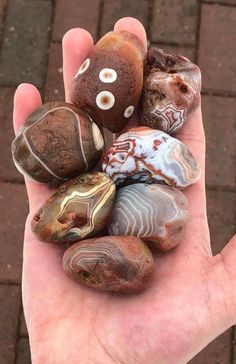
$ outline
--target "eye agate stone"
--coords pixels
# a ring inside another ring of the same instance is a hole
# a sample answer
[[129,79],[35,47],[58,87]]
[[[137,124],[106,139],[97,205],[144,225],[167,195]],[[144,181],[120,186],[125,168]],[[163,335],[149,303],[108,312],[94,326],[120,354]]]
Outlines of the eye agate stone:
[[125,293],[136,292],[143,290],[153,275],[155,269],[153,257],[147,246],[139,238],[128,236],[106,236],[106,237],[84,240],[68,248],[64,254],[63,259],[63,268],[66,274],[71,278],[87,286],[100,290],[121,292]]
[[21,173],[36,181],[53,184],[58,184],[83,172],[91,170],[96,164],[101,156],[104,143],[102,135],[97,125],[90,119],[89,115],[74,105],[63,102],[51,102],[45,104],[28,116],[25,123],[20,129],[12,144],[12,150],[13,160],[16,166]]
[[108,33],[97,42],[90,57],[85,60],[75,75],[72,90],[72,102],[88,112],[91,117],[97,124],[106,128],[115,133],[119,132],[128,122],[134,111],[139,101],[142,92],[144,60],[146,55],[146,50],[140,39],[136,35],[126,31],[113,31]]
[[104,172],[108,174],[113,181],[118,185],[131,182],[164,183],[173,187],[184,188],[196,182],[200,177],[200,169],[198,163],[186,145],[182,143],[178,140],[163,132],[146,127],[140,127],[132,129],[126,133],[122,134],[114,143],[112,147],[105,153],[102,159],[103,162],[102,167]]
[[95,172],[85,173],[65,183],[58,188],[57,192],[48,199],[35,215],[31,225],[33,231],[39,240],[50,243],[73,243],[86,238],[92,236],[101,231],[106,227],[112,208],[115,196],[115,184],[103,173]]
[[134,184],[122,188],[117,192],[114,206],[112,211],[112,215],[108,225],[108,230],[110,235],[129,235],[139,237],[151,247],[162,250],[169,250],[178,244],[183,237],[188,217],[188,204],[187,200],[182,192],[172,187],[155,184]]
[[142,124],[152,128],[161,130],[169,133],[173,133],[180,129],[185,122],[198,105],[200,100],[201,78],[201,73],[199,68],[185,57],[179,56],[155,47],[151,47],[148,52],[145,68],[143,92],[142,97]]

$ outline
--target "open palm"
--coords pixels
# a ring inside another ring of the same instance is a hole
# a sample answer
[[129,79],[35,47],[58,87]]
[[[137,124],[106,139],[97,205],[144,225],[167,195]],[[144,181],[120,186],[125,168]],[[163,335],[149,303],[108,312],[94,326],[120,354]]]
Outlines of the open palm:
[[[155,257],[156,267],[155,277],[147,289],[140,294],[124,295],[93,291],[70,280],[62,271],[61,263],[63,248],[39,242],[31,231],[30,224],[32,217],[36,211],[52,192],[44,185],[25,180],[30,203],[30,211],[26,224],[24,250],[23,279],[23,303],[30,340],[32,359],[32,364],[84,364],[88,363],[103,364],[117,363],[128,364],[138,363],[155,364],[184,364],[190,359],[215,337],[235,323],[236,311],[236,284],[234,280],[236,276],[236,242],[234,237],[220,255],[212,258],[206,212],[204,170],[205,156],[205,140],[200,107],[178,134],[177,138],[186,143],[200,163],[203,173],[200,181],[184,191],[189,201],[191,215],[184,241],[172,251],[160,254]],[[73,77],[80,65],[93,49],[92,37],[83,29],[72,29],[64,36],[63,43],[64,77],[66,100],[70,102],[70,90]],[[41,105],[41,99],[38,91],[33,85],[23,84],[17,88],[14,103],[14,126],[16,131],[29,114]],[[142,41],[146,43],[146,36],[143,27],[137,20],[130,18],[123,18],[115,26],[116,30],[128,30],[138,35]]]

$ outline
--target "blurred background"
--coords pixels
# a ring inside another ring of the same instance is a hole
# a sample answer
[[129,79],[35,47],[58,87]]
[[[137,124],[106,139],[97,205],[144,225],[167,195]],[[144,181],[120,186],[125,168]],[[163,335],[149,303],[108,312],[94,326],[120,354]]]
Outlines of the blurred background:
[[[146,28],[150,45],[151,43],[184,55],[200,66],[203,76],[203,87],[202,96],[203,116],[207,140],[206,173],[208,211],[213,253],[218,254],[235,231],[236,185],[235,179],[236,113],[236,0],[65,0],[0,0],[0,184],[0,203],[1,209],[0,232],[0,364],[29,364],[30,360],[27,332],[22,311],[21,296],[21,277],[23,230],[28,207],[23,179],[11,162],[10,144],[13,138],[12,117],[13,95],[18,84],[22,82],[30,82],[38,87],[45,101],[64,100],[62,73],[61,41],[64,33],[69,29],[75,27],[83,27],[91,33],[95,40],[113,28],[114,24],[121,16],[132,16],[138,18]],[[214,341],[189,363],[193,364],[236,364],[235,327],[227,331]]]

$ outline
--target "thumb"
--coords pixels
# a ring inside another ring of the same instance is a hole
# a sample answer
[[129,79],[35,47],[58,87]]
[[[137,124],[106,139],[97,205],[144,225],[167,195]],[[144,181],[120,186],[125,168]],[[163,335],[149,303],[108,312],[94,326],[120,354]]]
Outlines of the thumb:
[[220,254],[216,255],[213,259],[213,264],[211,273],[210,282],[212,297],[212,306],[214,314],[214,318],[218,316],[221,325],[226,325],[221,332],[222,332],[232,325],[236,324],[236,233],[228,243],[225,247]]
[[235,297],[236,295],[236,234],[235,234],[228,243],[222,251],[220,255],[221,255],[221,260],[224,267],[229,276],[230,280],[235,284]]

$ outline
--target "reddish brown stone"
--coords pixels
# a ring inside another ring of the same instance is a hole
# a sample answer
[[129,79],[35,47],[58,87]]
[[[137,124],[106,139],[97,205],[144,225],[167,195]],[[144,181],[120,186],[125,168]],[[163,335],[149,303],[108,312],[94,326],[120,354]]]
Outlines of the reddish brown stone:
[[0,193],[1,209],[3,212],[1,216],[0,233],[1,238],[0,241],[0,281],[20,281],[21,277],[22,255],[23,238],[24,226],[28,210],[27,198],[24,185],[20,185],[11,183],[0,183]]
[[207,144],[206,161],[206,180],[208,185],[212,185],[233,187],[235,186],[236,164],[235,147],[236,143],[236,122],[235,118],[236,112],[236,103],[234,98],[230,98],[211,96],[205,96],[202,97],[203,118],[206,135]]
[[203,4],[202,7],[202,12],[200,32],[199,63],[203,77],[203,88],[207,90],[230,93],[231,92],[236,92],[236,83],[234,82],[236,75],[236,60],[235,53],[236,45],[235,28],[236,8],[227,6]]
[[233,235],[235,231],[235,223],[236,201],[236,193],[232,192],[209,190],[207,192],[207,205],[208,219],[210,231],[211,239],[212,250],[214,255],[218,253],[222,250],[229,240]]
[[26,337],[27,335],[28,337],[28,332],[25,320],[24,313],[24,312],[21,313],[20,322],[20,336]]
[[123,17],[129,16],[134,17],[141,21],[145,28],[147,28],[148,12],[148,0],[137,1],[123,0],[116,1],[118,0],[105,0],[104,3],[103,13],[101,27],[101,36],[110,31],[113,30],[116,21]]
[[0,180],[23,181],[23,177],[17,170],[12,160],[11,147],[11,143],[14,138],[14,134],[12,122],[13,99],[14,95],[15,89],[11,88],[0,88],[0,123],[1,127],[0,140],[0,154],[1,158],[0,167]]
[[176,46],[165,44],[166,45],[161,44],[160,46],[157,42],[157,44],[153,44],[151,45],[171,52],[175,54],[183,56],[187,58],[192,62],[195,63],[195,48],[193,47],[186,47]]
[[61,40],[63,36],[69,29],[78,27],[83,28],[89,31],[95,40],[97,35],[98,20],[99,16],[100,0],[72,0],[68,1],[62,0],[57,0],[56,5],[55,15],[53,29],[53,40],[57,41]]
[[198,12],[198,0],[164,0],[166,1],[159,0],[155,0],[154,5],[152,22],[151,29],[151,41],[153,42],[176,43],[181,45],[182,44],[195,45],[196,41],[197,22]]
[[229,329],[213,341],[204,349],[190,361],[189,360],[188,364],[229,364],[230,362],[230,353],[231,347],[230,349],[231,339],[231,329]]
[[30,351],[29,340],[25,338],[20,338],[17,345],[17,357],[16,364],[27,364],[31,363],[31,358]]
[[17,334],[18,320],[20,308],[20,299],[21,295],[19,286],[0,285],[0,320],[1,324],[0,337],[0,352],[1,358],[0,360],[1,364],[14,364],[15,362],[16,338]]
[[47,71],[47,78],[45,88],[45,101],[61,101],[65,100],[64,89],[63,76],[63,72],[62,63],[63,65],[62,56],[62,47],[60,43],[51,43],[49,54],[49,61]]

